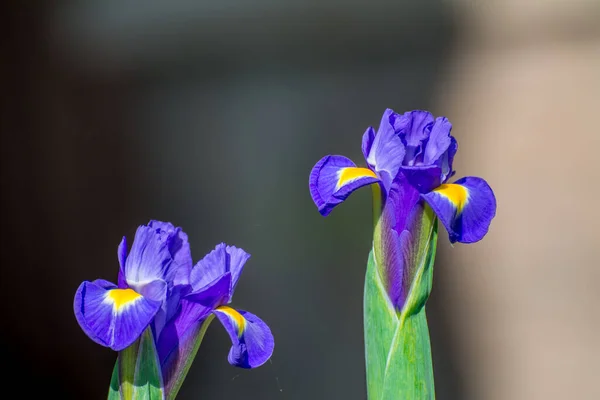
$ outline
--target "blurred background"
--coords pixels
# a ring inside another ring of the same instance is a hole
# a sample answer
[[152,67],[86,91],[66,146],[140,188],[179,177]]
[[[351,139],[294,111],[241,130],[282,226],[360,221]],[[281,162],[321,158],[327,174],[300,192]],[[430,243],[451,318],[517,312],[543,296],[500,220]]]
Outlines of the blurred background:
[[485,240],[472,246],[452,245],[441,234],[433,290],[428,307],[438,399],[600,399],[600,310],[599,169],[597,151],[600,146],[600,3],[596,0],[559,0],[287,1],[98,0],[86,1],[5,2],[2,6],[1,118],[2,320],[0,352],[9,374],[3,378],[12,398],[43,398],[51,391],[63,398],[104,399],[116,354],[91,342],[78,327],[72,311],[73,294],[81,281],[102,278],[116,281],[118,244],[123,234],[132,240],[136,227],[152,219],[171,221],[188,232],[195,262],[222,240],[252,253],[232,304],[256,313],[270,324],[277,344],[271,362],[251,372],[228,365],[229,338],[219,324],[212,324],[180,394],[179,399],[365,399],[362,305],[363,279],[371,238],[370,190],[359,191],[326,219],[318,214],[308,192],[308,173],[316,161],[326,154],[344,154],[360,162],[360,136],[369,125],[377,125],[385,107],[401,112],[422,107],[450,119],[461,148],[455,162],[457,176],[482,175],[496,191],[499,211]]

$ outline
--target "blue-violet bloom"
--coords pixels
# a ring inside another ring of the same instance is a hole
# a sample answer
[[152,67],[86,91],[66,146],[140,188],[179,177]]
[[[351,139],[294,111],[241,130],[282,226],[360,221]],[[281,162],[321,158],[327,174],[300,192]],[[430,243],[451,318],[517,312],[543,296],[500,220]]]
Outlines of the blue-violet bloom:
[[83,282],[76,291],[74,309],[77,320],[83,331],[94,341],[117,352],[133,344],[149,326],[152,330],[167,389],[170,377],[180,378],[184,360],[188,359],[200,326],[205,322],[210,315],[215,315],[222,323],[232,340],[229,362],[233,365],[244,368],[252,368],[263,364],[271,356],[274,346],[273,336],[267,325],[252,313],[228,307],[244,265],[250,255],[241,249],[221,244],[193,267],[187,235],[178,227],[166,222],[152,221],[147,225],[138,227],[129,255],[124,237],[117,250],[120,266],[117,285],[101,279]]
[[492,189],[483,179],[476,177],[465,177],[448,184],[448,180],[455,174],[452,168],[453,160],[458,148],[457,141],[450,134],[452,126],[446,117],[434,118],[430,112],[418,110],[398,114],[389,108],[384,112],[377,134],[371,126],[363,133],[362,150],[367,167],[359,167],[348,158],[332,154],[323,158],[312,169],[309,179],[310,194],[320,213],[325,217],[355,190],[363,186],[373,184],[376,213],[376,222],[374,242],[374,254],[381,271],[381,276],[391,301],[397,309],[402,309],[412,281],[415,266],[412,260],[415,253],[426,204],[433,210],[446,229],[451,242],[473,243],[480,240],[487,232],[496,212],[496,201]]

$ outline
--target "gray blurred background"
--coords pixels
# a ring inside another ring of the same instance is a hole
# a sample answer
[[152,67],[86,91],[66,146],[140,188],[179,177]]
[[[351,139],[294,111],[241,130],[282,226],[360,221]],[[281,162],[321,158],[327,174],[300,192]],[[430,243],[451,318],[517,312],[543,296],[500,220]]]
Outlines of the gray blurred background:
[[496,191],[499,212],[484,242],[451,247],[445,235],[441,235],[433,291],[428,307],[438,399],[600,399],[600,343],[600,298],[598,168],[600,85],[600,4],[597,0],[463,1],[222,0],[218,1],[97,0],[85,1],[7,2],[2,7],[1,117],[2,252],[1,287],[3,312],[0,353],[9,373],[3,378],[12,398],[43,398],[50,390],[63,398],[105,399],[115,353],[93,343],[80,331],[72,312],[73,294],[81,281],[103,278],[115,281],[118,265],[116,250],[122,234],[132,239],[135,228],[151,219],[171,221],[188,232],[195,262],[221,241],[241,247],[251,253],[232,305],[254,312],[269,323],[277,342],[271,362],[251,372],[228,365],[229,338],[217,322],[211,326],[178,399],[365,399],[362,317],[363,277],[371,239],[370,190],[359,191],[325,220],[318,213],[308,193],[308,173],[320,156],[340,153],[361,162],[360,139],[367,126],[376,125],[387,106],[401,112],[422,107],[450,119],[461,148],[455,161],[457,176],[482,175]]

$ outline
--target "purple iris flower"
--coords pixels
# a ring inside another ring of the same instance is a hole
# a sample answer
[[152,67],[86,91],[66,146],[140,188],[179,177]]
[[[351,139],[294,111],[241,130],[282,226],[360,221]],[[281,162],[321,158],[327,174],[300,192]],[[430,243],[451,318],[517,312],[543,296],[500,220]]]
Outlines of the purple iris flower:
[[326,216],[355,190],[363,186],[378,183],[373,186],[378,216],[375,235],[376,246],[375,257],[383,269],[382,274],[391,300],[399,309],[403,306],[411,280],[411,258],[420,236],[419,230],[427,203],[448,231],[450,242],[472,243],[481,240],[488,231],[491,222],[496,212],[496,201],[492,190],[483,179],[476,177],[464,177],[452,183],[447,182],[454,174],[452,163],[458,147],[457,141],[450,134],[452,126],[446,117],[434,118],[430,112],[417,110],[399,114],[388,108],[384,113],[377,134],[371,126],[364,133],[362,141],[362,151],[366,161],[366,167],[359,167],[348,158],[336,154],[323,157],[312,169],[309,180],[311,196],[321,215]]
[[252,368],[263,364],[272,354],[274,342],[270,329],[262,320],[248,312],[228,307],[244,265],[250,255],[241,249],[221,244],[193,267],[187,235],[180,229],[167,222],[152,221],[147,225],[138,227],[132,247],[128,255],[125,237],[117,249],[120,266],[117,285],[104,280],[86,281],[79,286],[75,296],[74,309],[77,320],[84,332],[94,341],[116,351],[123,350],[137,340],[147,328],[151,327],[167,388],[168,378],[180,373],[183,360],[188,358],[200,326],[213,314],[222,322],[233,342],[228,361],[233,365],[244,368]]

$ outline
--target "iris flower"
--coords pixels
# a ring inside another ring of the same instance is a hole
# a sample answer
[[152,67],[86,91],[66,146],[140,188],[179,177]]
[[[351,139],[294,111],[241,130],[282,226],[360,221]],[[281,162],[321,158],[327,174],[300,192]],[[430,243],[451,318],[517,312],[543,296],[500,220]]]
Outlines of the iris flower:
[[262,365],[272,354],[274,343],[271,331],[265,323],[253,314],[228,307],[244,265],[250,255],[241,249],[221,244],[203,259],[193,266],[187,235],[180,229],[167,222],[150,221],[148,225],[138,227],[131,250],[127,255],[126,238],[122,239],[117,251],[120,267],[117,285],[102,279],[83,282],[76,291],[74,309],[77,321],[85,333],[95,342],[119,352],[136,341],[147,328],[151,328],[167,390],[171,379],[180,379],[183,368],[191,363],[190,355],[197,341],[200,328],[215,315],[221,322],[233,341],[228,360],[233,365],[244,368],[252,368]]
[[434,118],[430,112],[417,110],[401,115],[388,108],[384,113],[377,134],[371,126],[365,132],[362,139],[362,150],[365,160],[365,167],[359,167],[348,158],[338,155],[330,155],[323,158],[314,166],[310,174],[309,183],[311,196],[321,215],[326,216],[358,188],[372,184],[377,215],[374,242],[374,257],[382,269],[381,274],[390,299],[398,310],[403,307],[412,279],[411,257],[419,241],[419,227],[426,205],[432,209],[447,230],[451,242],[473,243],[480,240],[487,232],[496,211],[496,201],[490,186],[480,177],[465,177],[449,183],[455,172],[452,168],[453,160],[458,148],[457,141],[450,134],[452,126],[446,117]]

